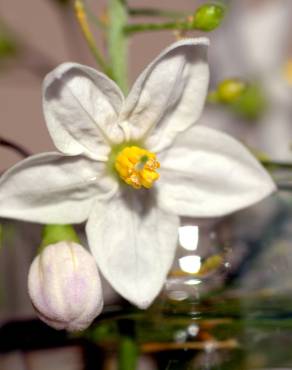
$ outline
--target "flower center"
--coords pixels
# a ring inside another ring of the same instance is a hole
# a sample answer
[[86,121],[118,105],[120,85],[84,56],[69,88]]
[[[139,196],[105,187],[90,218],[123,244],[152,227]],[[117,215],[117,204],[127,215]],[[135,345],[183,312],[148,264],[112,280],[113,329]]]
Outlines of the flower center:
[[117,156],[115,162],[115,168],[122,180],[132,187],[139,190],[142,186],[146,188],[152,188],[154,181],[158,180],[159,174],[155,171],[160,167],[160,163],[157,160],[155,154],[137,146],[129,146],[120,151]]
[[290,59],[285,63],[284,68],[284,72],[283,70],[285,80],[291,85],[292,85],[292,58]]

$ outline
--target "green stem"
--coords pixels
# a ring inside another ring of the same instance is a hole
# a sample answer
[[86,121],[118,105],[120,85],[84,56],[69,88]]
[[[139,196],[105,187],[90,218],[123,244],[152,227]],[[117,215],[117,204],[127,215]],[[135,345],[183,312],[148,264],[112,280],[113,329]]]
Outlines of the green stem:
[[127,92],[128,87],[127,72],[127,65],[128,57],[127,59],[128,45],[127,38],[124,31],[126,27],[128,17],[126,4],[124,0],[109,0],[109,4],[108,13],[109,17],[108,40],[108,50],[111,62],[111,66],[113,74],[113,78],[124,92]]
[[120,340],[118,358],[118,370],[136,370],[137,368],[137,363],[138,351],[137,346],[133,339],[129,336],[123,336]]
[[153,31],[174,30],[193,30],[195,29],[191,22],[185,21],[178,21],[176,22],[152,23],[133,24],[127,25],[124,29],[127,35],[132,34],[138,32]]
[[183,12],[172,11],[160,9],[150,8],[129,8],[128,11],[130,16],[148,16],[152,17],[153,16],[169,18],[182,18],[187,16],[187,14]]
[[275,181],[279,190],[292,191],[292,163],[290,162],[283,162],[275,161],[267,159],[260,159],[260,161],[265,168],[270,172]]
[[260,159],[260,161],[264,167],[265,167],[268,169],[291,170],[292,170],[292,162],[287,162],[275,161],[268,159]]

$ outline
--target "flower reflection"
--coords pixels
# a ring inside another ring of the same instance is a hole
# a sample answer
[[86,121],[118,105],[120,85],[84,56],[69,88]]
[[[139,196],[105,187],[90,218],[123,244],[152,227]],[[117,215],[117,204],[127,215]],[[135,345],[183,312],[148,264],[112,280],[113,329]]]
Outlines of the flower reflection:
[[185,256],[180,258],[179,261],[179,265],[182,270],[187,273],[198,273],[201,267],[201,257],[197,255],[188,255],[190,256]]
[[188,250],[192,251],[197,249],[199,236],[199,230],[198,226],[181,226],[179,229],[179,240],[180,246],[187,250]]

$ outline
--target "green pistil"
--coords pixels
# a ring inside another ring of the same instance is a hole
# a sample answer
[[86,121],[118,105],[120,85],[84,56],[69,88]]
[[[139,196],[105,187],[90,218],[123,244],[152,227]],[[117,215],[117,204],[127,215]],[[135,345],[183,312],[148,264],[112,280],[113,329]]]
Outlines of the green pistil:
[[[115,168],[115,164],[116,160],[118,154],[127,147],[136,146],[143,148],[144,148],[143,144],[140,143],[142,142],[136,141],[128,141],[113,146],[108,158],[107,167],[109,173],[113,176],[119,180],[120,180],[120,177]],[[141,159],[144,157],[148,157],[144,155]]]
[[142,155],[139,161],[136,165],[136,167],[135,165],[136,170],[143,170],[144,167],[149,158],[147,155],[143,155],[143,157]]

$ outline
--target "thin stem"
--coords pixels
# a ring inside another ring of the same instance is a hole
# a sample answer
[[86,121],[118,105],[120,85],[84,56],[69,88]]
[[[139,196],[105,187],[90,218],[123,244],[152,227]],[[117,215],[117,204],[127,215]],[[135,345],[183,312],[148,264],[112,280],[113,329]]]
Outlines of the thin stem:
[[18,144],[13,142],[13,141],[8,140],[0,137],[0,146],[6,147],[16,152],[23,157],[27,158],[30,154],[27,150]]
[[279,190],[286,191],[292,191],[292,162],[283,162],[275,161],[267,159],[260,159],[260,161],[265,168],[270,172],[276,183]]
[[287,162],[275,161],[268,159],[260,159],[260,161],[264,167],[265,167],[268,169],[286,169],[292,170],[292,162]]
[[113,74],[113,78],[124,92],[127,92],[128,88],[127,69],[127,63],[128,45],[127,38],[124,31],[127,25],[127,21],[128,17],[126,4],[124,0],[109,0],[109,4],[108,13],[109,17],[108,38],[108,50],[111,62],[111,66]]
[[128,336],[122,336],[120,340],[118,358],[118,370],[136,370],[137,368],[137,364],[138,350],[137,345],[132,337]]
[[86,41],[92,53],[96,60],[97,64],[101,67],[104,72],[111,76],[111,72],[106,63],[103,57],[99,51],[96,45],[96,43],[92,33],[91,32],[87,18],[87,14],[86,14],[84,5],[82,0],[75,0],[74,7],[75,11],[75,15],[83,34]]
[[130,16],[148,16],[152,17],[153,16],[169,18],[181,18],[186,17],[187,14],[182,12],[166,10],[161,9],[149,8],[129,8],[128,11]]
[[179,21],[175,22],[153,23],[132,24],[125,27],[124,30],[128,35],[131,34],[138,32],[153,31],[174,30],[193,30],[195,29],[192,23],[187,21]]

